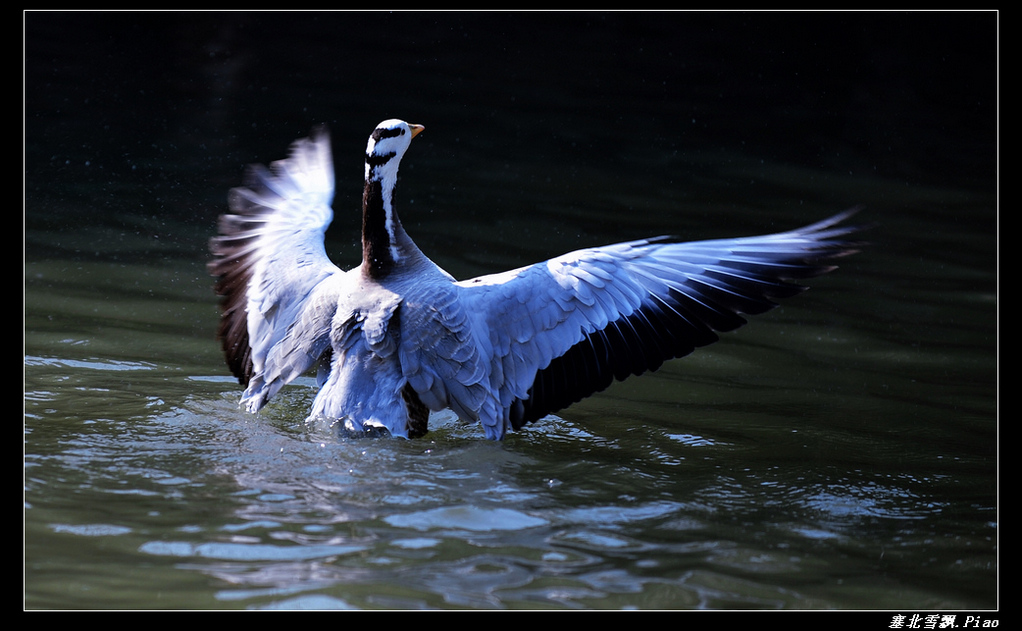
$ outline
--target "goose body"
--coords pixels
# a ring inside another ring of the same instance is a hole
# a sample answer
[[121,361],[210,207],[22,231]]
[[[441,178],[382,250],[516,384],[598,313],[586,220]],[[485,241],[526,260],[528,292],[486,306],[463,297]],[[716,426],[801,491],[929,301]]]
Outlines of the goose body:
[[839,225],[852,211],[789,232],[755,237],[688,242],[662,237],[580,250],[532,266],[458,282],[423,254],[400,225],[393,199],[400,159],[422,127],[391,118],[372,131],[366,150],[362,232],[363,260],[359,267],[345,272],[332,263],[324,250],[324,233],[332,219],[333,169],[329,139],[323,130],[293,144],[289,158],[265,167],[251,167],[245,187],[231,190],[228,214],[222,215],[210,265],[223,308],[219,331],[229,368],[246,388],[241,402],[251,412],[259,411],[287,382],[316,367],[320,386],[309,416],[338,420],[350,432],[415,437],[426,434],[429,411],[450,408],[464,421],[480,422],[491,440],[608,387],[613,380],[650,370],[718,339],[716,331],[730,331],[746,323],[741,314],[759,314],[775,306],[775,300],[799,293],[805,286],[789,282],[831,271],[835,258],[855,251],[845,237],[855,229]]

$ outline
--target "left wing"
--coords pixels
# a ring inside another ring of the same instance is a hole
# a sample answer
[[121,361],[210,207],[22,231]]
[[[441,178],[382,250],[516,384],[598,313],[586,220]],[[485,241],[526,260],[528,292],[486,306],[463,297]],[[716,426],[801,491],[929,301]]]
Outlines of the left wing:
[[329,260],[324,247],[324,234],[332,218],[331,204],[334,192],[334,174],[328,134],[321,128],[310,138],[293,143],[290,158],[273,163],[269,170],[257,164],[249,168],[245,187],[232,189],[229,196],[230,213],[220,216],[219,235],[211,240],[210,247],[214,257],[209,266],[210,274],[219,277],[215,290],[223,297],[221,322],[218,331],[228,363],[234,375],[248,388],[245,397],[251,410],[258,410],[280,386],[312,366],[328,346],[331,322],[343,273]]
[[854,252],[856,246],[843,238],[857,228],[836,225],[854,213],[854,209],[812,225],[775,235],[683,243],[664,237],[577,251],[536,265],[458,283],[466,309],[484,322],[493,349],[492,386],[499,389],[501,405],[508,411],[505,422],[514,428],[563,408],[628,376],[657,368],[667,359],[680,357],[719,339],[716,333],[735,329],[747,322],[740,314],[759,314],[776,306],[775,300],[799,293],[806,287],[790,282],[832,271],[834,258]]

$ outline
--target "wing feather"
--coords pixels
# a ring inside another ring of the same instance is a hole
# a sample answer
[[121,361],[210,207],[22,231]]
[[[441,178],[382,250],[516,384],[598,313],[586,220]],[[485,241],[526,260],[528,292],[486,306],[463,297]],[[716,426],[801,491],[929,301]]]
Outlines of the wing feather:
[[334,190],[334,177],[329,138],[324,129],[317,129],[310,138],[294,142],[288,159],[273,163],[269,169],[257,164],[248,169],[244,187],[232,189],[228,198],[230,212],[219,219],[219,235],[209,242],[213,258],[208,267],[211,274],[219,278],[214,289],[222,298],[222,316],[218,331],[229,367],[242,384],[248,386],[245,397],[251,409],[258,409],[285,383],[312,366],[329,347],[329,333],[338,291],[338,276],[343,274],[330,260],[324,249],[324,234],[332,218],[331,206]]
[[774,307],[777,299],[787,298],[806,289],[794,282],[833,270],[833,259],[856,251],[856,245],[845,238],[858,228],[839,225],[857,209],[796,230],[766,236],[689,242],[663,237],[577,251],[533,266],[458,283],[465,306],[484,321],[499,369],[492,371],[503,407],[511,411],[507,421],[514,429],[608,387],[612,381],[658,368],[665,360],[680,357],[719,339],[717,333],[734,330],[747,322],[743,316],[760,314]]

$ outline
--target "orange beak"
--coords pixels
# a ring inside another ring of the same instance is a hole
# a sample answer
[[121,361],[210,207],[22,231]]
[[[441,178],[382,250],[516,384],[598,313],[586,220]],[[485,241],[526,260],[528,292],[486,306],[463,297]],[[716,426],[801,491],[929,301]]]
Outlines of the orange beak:
[[424,130],[424,126],[415,124],[409,124],[410,129],[412,138],[413,138]]

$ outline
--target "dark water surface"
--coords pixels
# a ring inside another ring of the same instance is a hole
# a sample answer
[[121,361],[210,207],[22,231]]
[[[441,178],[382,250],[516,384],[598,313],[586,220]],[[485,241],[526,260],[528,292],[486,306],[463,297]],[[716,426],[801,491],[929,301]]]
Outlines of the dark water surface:
[[[25,607],[32,609],[210,608],[519,609],[864,609],[897,612],[996,609],[998,600],[996,13],[452,14],[28,13],[26,19],[25,384]],[[244,414],[214,337],[218,311],[205,266],[207,242],[245,163],[282,158],[290,142],[324,121],[331,129],[339,180],[328,250],[343,267],[356,264],[363,151],[369,131],[390,116],[426,125],[403,163],[398,202],[406,228],[426,253],[457,277],[468,277],[530,263],[576,248],[666,232],[704,239],[789,229],[861,203],[871,245],[798,297],[713,346],[584,401],[498,443],[485,441],[480,429],[442,415],[424,440],[350,440],[302,423],[315,392],[310,379],[288,389],[260,415]]]

